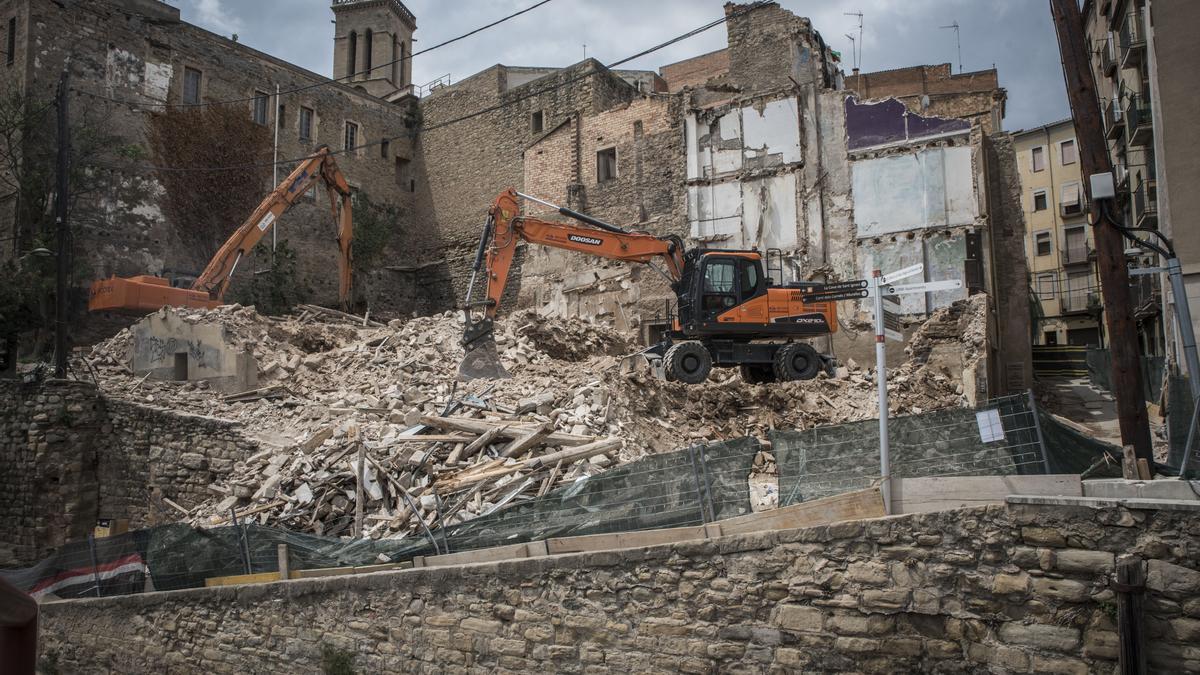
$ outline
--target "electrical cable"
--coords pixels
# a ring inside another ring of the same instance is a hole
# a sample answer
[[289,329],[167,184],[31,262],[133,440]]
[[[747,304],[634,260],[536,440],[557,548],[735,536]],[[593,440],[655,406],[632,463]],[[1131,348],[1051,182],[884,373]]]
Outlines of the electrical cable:
[[[323,80],[315,83],[277,92],[276,96],[291,94],[345,81],[351,81],[354,77],[409,60],[415,57],[474,35],[547,4],[552,0],[541,0],[535,4],[468,32],[421,50],[378,65],[372,65],[368,69],[340,77]],[[252,102],[260,97],[255,96],[233,99],[192,103],[147,103],[114,98],[88,91],[73,88],[74,91],[98,98],[139,108],[156,107],[170,108],[174,107],[185,108],[196,108]]]
[[[590,69],[578,76],[509,99],[503,103],[492,106],[421,129],[426,132],[442,128],[508,107],[520,101],[558,89],[591,76],[594,72]],[[754,10],[771,0],[760,0],[738,11],[633,55],[609,64],[606,68],[612,68],[671,45]],[[220,167],[172,167],[156,166],[144,167],[144,172],[208,172],[268,168],[279,165],[289,165],[310,158],[307,156],[270,162],[250,163]],[[406,135],[393,135],[342,150],[330,150],[329,156],[346,154],[402,138]],[[105,167],[126,171],[120,167]]]

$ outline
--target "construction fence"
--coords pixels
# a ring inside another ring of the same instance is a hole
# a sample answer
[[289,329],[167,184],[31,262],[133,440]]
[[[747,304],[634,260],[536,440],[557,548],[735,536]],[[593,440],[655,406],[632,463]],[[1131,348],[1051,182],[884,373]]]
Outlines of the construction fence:
[[[753,437],[700,445],[653,456],[575,481],[534,499],[516,500],[525,487],[514,481],[511,501],[503,497],[491,512],[463,523],[440,526],[438,519],[426,524],[418,534],[398,539],[345,539],[302,534],[250,524],[203,529],[176,524],[67,544],[52,556],[26,569],[0,570],[0,577],[35,596],[88,597],[202,587],[209,578],[279,571],[278,544],[287,544],[290,570],[310,570],[395,563],[430,556],[573,536],[617,533],[701,525],[751,513],[750,481],[771,469],[767,453],[773,456],[780,507],[867,488],[880,479],[878,419],[802,430],[771,432],[769,449]],[[1120,449],[1083,436],[1036,409],[1031,395],[1020,395],[990,401],[977,407],[938,410],[889,420],[893,477],[1059,474],[1119,475]],[[440,501],[441,520],[447,520],[475,495],[468,491]]]

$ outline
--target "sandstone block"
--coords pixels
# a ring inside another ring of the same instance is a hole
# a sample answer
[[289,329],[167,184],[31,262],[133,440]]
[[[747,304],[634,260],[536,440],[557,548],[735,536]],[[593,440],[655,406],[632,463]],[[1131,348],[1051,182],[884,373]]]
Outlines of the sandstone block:
[[778,606],[776,613],[775,624],[783,629],[793,631],[820,631],[823,626],[824,613],[820,610],[812,607],[798,605],[784,604]]
[[1200,592],[1200,572],[1184,567],[1163,561],[1151,559],[1147,564],[1147,588],[1167,595],[1176,599],[1193,596]]
[[1036,673],[1043,673],[1059,675],[1087,675],[1089,670],[1086,664],[1080,660],[1051,658],[1034,655],[1032,659],[1032,670]]
[[1054,598],[1070,602],[1085,602],[1089,599],[1088,585],[1077,581],[1066,579],[1056,579],[1041,577],[1032,580],[1032,588],[1034,594],[1043,598]]
[[1025,593],[1028,589],[1030,581],[1029,574],[1023,573],[1013,575],[1007,574],[997,574],[993,579],[992,588],[992,592],[998,595],[1003,595],[1015,593]]
[[775,662],[781,666],[798,668],[807,665],[810,659],[806,653],[798,649],[783,647],[779,647],[775,653]]
[[1066,546],[1066,538],[1059,530],[1052,528],[1029,526],[1021,527],[1021,536],[1025,543],[1037,546],[1041,546],[1062,547]]
[[1107,573],[1113,571],[1115,554],[1108,552],[1077,549],[1056,550],[1054,556],[1056,569],[1069,572],[1094,573]]
[[999,638],[1004,642],[1035,647],[1043,649],[1068,653],[1073,651],[1079,647],[1081,637],[1079,629],[1069,627],[1043,624],[1022,624],[1010,622],[1001,626],[998,631]]
[[1090,658],[1098,658],[1114,660],[1119,658],[1119,636],[1115,631],[1103,630],[1087,630],[1084,635],[1083,654]]
[[872,584],[883,584],[889,581],[890,578],[887,566],[881,563],[872,561],[852,563],[847,567],[846,574],[847,579],[861,583]]
[[875,639],[856,637],[838,637],[834,643],[834,648],[839,651],[855,653],[866,653],[878,651],[881,645],[880,641]]
[[891,590],[867,590],[862,593],[861,605],[864,610],[885,611],[897,611],[903,608],[908,604],[909,592],[905,590],[895,589]]
[[502,624],[498,621],[484,619],[473,617],[469,617],[462,620],[459,625],[463,629],[476,632],[494,634],[499,633]]

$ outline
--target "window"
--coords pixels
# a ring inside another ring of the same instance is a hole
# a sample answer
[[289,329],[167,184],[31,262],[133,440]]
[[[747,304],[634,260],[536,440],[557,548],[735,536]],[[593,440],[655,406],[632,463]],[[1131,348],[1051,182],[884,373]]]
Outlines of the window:
[[715,261],[709,263],[705,268],[705,292],[720,293],[732,293],[734,289],[734,263],[726,261]]
[[1080,215],[1082,212],[1082,196],[1079,183],[1068,183],[1063,185],[1060,191],[1060,206],[1062,216],[1067,217]]
[[542,132],[544,128],[543,119],[543,111],[536,111],[531,114],[531,132],[536,134]]
[[286,105],[280,104],[277,110],[277,124],[280,129],[282,129],[285,127],[286,115]]
[[1055,346],[1058,344],[1057,339],[1057,331],[1044,331],[1044,345],[1049,346]]
[[597,152],[597,182],[605,182],[617,179],[617,173],[616,148],[609,148]]
[[1045,147],[1037,147],[1032,149],[1032,172],[1040,172],[1045,170]]
[[261,125],[266,126],[268,121],[268,105],[269,97],[265,92],[256,91],[254,95],[252,118],[255,123]]
[[741,297],[743,301],[747,300],[755,296],[758,292],[760,284],[759,271],[758,263],[744,260],[741,263]]
[[395,158],[395,177],[396,185],[402,189],[407,188],[411,191],[415,191],[415,181],[412,181],[409,175],[409,160],[399,157]]
[[381,141],[380,146],[381,158],[387,159],[389,156],[390,144],[389,140],[385,139]]
[[201,96],[202,72],[196,69],[185,67],[184,72],[183,103],[188,104],[199,104]]
[[355,150],[358,146],[358,124],[351,122],[346,122],[345,130],[344,145],[344,150]]
[[1053,299],[1057,292],[1057,283],[1056,274],[1040,274],[1037,278],[1037,294],[1040,299],[1046,300]]
[[1042,211],[1048,209],[1048,203],[1047,194],[1045,190],[1034,191],[1033,198],[1033,211]]
[[1075,164],[1078,159],[1077,148],[1074,140],[1070,140],[1061,142],[1059,147],[1061,164],[1065,166]]
[[1036,256],[1046,256],[1052,254],[1052,245],[1051,234],[1048,232],[1040,232],[1035,234]]
[[6,62],[8,66],[12,66],[15,60],[16,18],[14,17],[8,20],[6,47]]
[[398,73],[399,73],[400,62],[399,55],[399,42],[393,39],[392,44],[392,59],[391,70],[392,68],[391,78],[394,86],[400,87],[401,85]]
[[369,79],[371,75],[373,56],[373,32],[370,28],[366,30],[365,38],[364,70]]
[[347,61],[348,67],[348,75],[352,77],[356,74],[357,60],[357,32],[351,31],[348,38],[348,57]]
[[313,128],[314,112],[311,108],[301,107],[299,118],[299,139],[307,141],[313,139]]

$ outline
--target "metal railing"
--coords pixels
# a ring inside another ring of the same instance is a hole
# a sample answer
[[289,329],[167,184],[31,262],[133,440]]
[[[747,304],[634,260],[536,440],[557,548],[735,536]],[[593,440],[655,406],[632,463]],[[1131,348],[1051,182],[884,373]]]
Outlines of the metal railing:
[[1103,114],[1106,133],[1107,138],[1112,139],[1120,138],[1124,131],[1124,112],[1121,103],[1118,99],[1114,98],[1106,103],[1103,108]]
[[1080,245],[1068,246],[1061,249],[1061,259],[1063,265],[1071,265],[1087,263],[1093,258],[1094,251],[1090,244],[1085,243]]
[[1121,66],[1127,68],[1137,65],[1145,47],[1145,38],[1141,15],[1136,12],[1131,12],[1126,15],[1119,31],[1121,54]]
[[1111,76],[1115,73],[1118,63],[1118,55],[1116,41],[1113,34],[1109,33],[1100,48],[1100,59],[1102,71],[1106,76]]
[[1072,313],[1092,311],[1100,306],[1100,299],[1098,291],[1088,288],[1083,289],[1069,289],[1060,296],[1062,313]]
[[1136,222],[1139,227],[1153,227],[1157,225],[1157,199],[1156,180],[1142,180],[1133,192]]
[[1129,144],[1134,145],[1141,145],[1146,143],[1152,133],[1152,123],[1151,108],[1149,100],[1136,94],[1130,94],[1124,108],[1124,117],[1128,130]]

